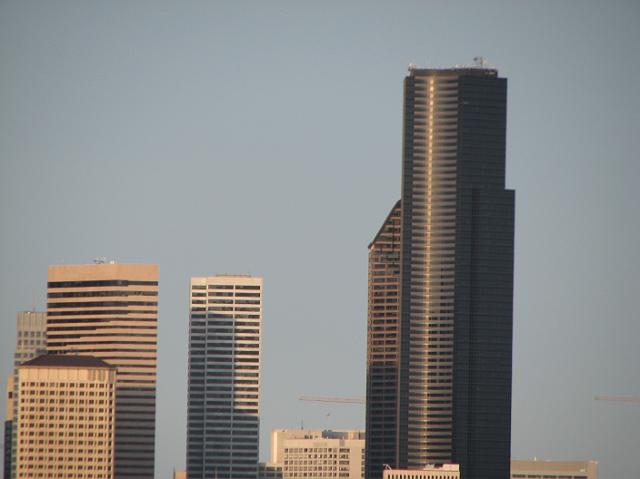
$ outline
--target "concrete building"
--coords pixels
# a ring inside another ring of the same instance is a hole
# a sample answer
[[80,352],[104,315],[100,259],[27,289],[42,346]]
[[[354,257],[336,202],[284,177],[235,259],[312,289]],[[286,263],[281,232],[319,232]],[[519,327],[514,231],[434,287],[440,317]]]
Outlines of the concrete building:
[[455,464],[435,464],[433,465],[428,465],[424,468],[419,470],[413,469],[397,469],[385,468],[383,471],[383,479],[461,479],[459,465]]
[[187,472],[189,479],[256,479],[258,473],[261,333],[262,323],[262,278],[245,275],[220,275],[191,278],[190,295],[187,447]]
[[83,356],[43,355],[24,363],[18,369],[18,393],[19,401],[15,418],[17,427],[15,467],[17,479],[54,478],[77,479],[112,479],[114,475],[114,437],[116,368],[94,357]]
[[369,246],[368,285],[367,371],[366,446],[366,463],[371,471],[377,470],[379,478],[383,464],[392,465],[396,464],[397,408],[397,386],[399,363],[400,288],[400,248],[401,204],[399,200],[392,209],[378,233]]
[[[381,479],[385,463],[400,469],[424,469],[428,464],[459,463],[461,476],[477,479],[508,479],[510,446],[514,211],[514,192],[505,188],[506,110],[506,80],[480,62],[478,67],[442,69],[411,68],[404,82],[403,157],[400,205],[396,205],[370,247],[367,412],[367,478]],[[395,288],[399,288],[399,303],[394,303]]]
[[276,474],[280,472],[282,479],[314,478],[319,479],[339,478],[364,479],[364,456],[365,436],[363,431],[357,430],[282,429],[278,429],[271,432],[270,461],[265,466]]
[[534,460],[511,460],[511,479],[598,479],[598,463],[595,461],[556,461]]
[[49,266],[48,275],[47,347],[50,354],[75,354],[95,356],[118,368],[118,380],[116,394],[115,475],[119,479],[153,479],[154,473],[156,372],[157,362],[158,276],[158,266],[147,264],[123,264],[99,262],[95,264]]
[[[16,328],[16,344],[14,354],[14,368],[13,377],[9,380],[13,387],[12,391],[7,390],[7,394],[12,397],[11,403],[15,409],[17,402],[17,381],[14,380],[17,373],[17,368],[24,362],[46,353],[46,313],[34,311],[22,311],[17,313]],[[15,441],[15,429],[9,417],[13,418],[15,411],[10,412],[7,408],[7,415],[5,421],[4,468],[5,479],[12,477],[12,458],[14,455],[16,446]],[[9,401],[6,406],[9,407]]]
[[17,334],[14,358],[14,367],[16,368],[24,362],[46,353],[46,312],[28,311],[23,311],[17,313],[16,330]]

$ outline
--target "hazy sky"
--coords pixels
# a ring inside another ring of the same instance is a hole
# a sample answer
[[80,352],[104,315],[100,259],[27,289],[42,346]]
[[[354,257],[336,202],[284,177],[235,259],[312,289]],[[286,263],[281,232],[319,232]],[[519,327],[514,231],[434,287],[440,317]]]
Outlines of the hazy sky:
[[101,255],[122,262],[151,262],[160,264],[159,357],[156,476],[163,479],[185,464],[188,277],[228,272],[260,274],[265,280],[261,438],[262,459],[268,455],[268,433],[279,427],[364,427],[364,410],[361,406],[299,403],[298,395],[365,396],[367,246],[400,193],[402,80],[409,62],[435,67],[469,63],[480,54],[509,79],[507,185],[517,191],[512,454],[514,458],[598,459],[602,479],[638,479],[640,439],[640,405],[593,401],[594,394],[640,395],[640,322],[638,317],[640,220],[637,185],[640,178],[640,3],[634,1],[438,2],[284,2],[0,1],[0,352],[0,375],[10,373],[17,311],[31,308],[33,293],[39,310],[44,308],[47,266],[53,263],[83,263]]

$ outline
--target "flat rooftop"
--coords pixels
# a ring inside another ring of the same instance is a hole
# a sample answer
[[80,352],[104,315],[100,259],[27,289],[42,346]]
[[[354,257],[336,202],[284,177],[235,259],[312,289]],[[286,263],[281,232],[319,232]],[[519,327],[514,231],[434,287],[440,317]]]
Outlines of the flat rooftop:
[[19,367],[34,367],[87,368],[104,368],[115,369],[115,367],[98,358],[91,356],[69,355],[59,355],[45,354],[25,362]]

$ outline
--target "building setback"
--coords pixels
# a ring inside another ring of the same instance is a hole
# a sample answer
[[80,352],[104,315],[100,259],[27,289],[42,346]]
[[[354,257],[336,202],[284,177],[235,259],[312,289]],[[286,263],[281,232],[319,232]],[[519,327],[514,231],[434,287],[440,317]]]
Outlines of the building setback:
[[158,266],[149,264],[119,264],[113,262],[79,265],[55,265],[48,268],[47,350],[51,354],[84,354],[98,357],[117,368],[115,451],[115,478],[120,479],[153,479],[154,473],[156,372],[157,362],[158,276]]
[[18,372],[18,388],[20,400],[15,417],[17,426],[16,437],[17,446],[15,464],[17,479],[50,478],[79,479],[113,479],[116,368],[99,359],[87,356],[42,355],[21,365]]
[[190,295],[187,447],[187,474],[190,479],[257,479],[258,468],[261,330],[262,326],[262,278],[245,275],[219,275],[210,277],[191,278]]
[[397,201],[375,238],[369,246],[368,287],[367,367],[366,424],[366,477],[381,476],[383,465],[396,464],[397,416],[397,387],[399,360],[400,282],[400,248],[401,202]]
[[[475,68],[425,69],[411,67],[404,83],[403,152],[399,269],[400,273],[400,308],[397,345],[390,341],[390,346],[398,348],[398,379],[396,385],[396,436],[392,455],[388,436],[372,429],[366,445],[387,458],[395,456],[394,469],[424,469],[428,464],[459,463],[461,477],[475,479],[507,479],[509,474],[511,394],[514,206],[514,192],[505,188],[506,79],[498,77],[497,70],[481,67]],[[367,405],[381,403],[380,395],[390,395],[389,388],[368,389]],[[382,471],[373,457],[368,463],[371,479],[382,478]],[[368,427],[381,421],[367,412]]]

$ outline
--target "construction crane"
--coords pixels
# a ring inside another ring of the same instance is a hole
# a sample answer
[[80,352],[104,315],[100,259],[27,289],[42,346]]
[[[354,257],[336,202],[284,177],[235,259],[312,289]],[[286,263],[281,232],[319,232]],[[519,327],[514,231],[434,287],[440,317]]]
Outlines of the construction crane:
[[611,396],[604,395],[600,396],[595,396],[594,398],[595,400],[612,401],[624,402],[639,403],[640,405],[640,396]]
[[328,403],[355,404],[364,405],[366,401],[362,398],[354,398],[334,397],[312,396],[300,396],[298,399],[301,401],[306,401]]

